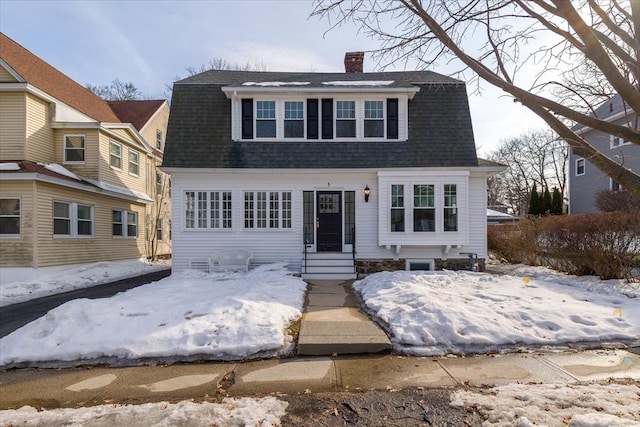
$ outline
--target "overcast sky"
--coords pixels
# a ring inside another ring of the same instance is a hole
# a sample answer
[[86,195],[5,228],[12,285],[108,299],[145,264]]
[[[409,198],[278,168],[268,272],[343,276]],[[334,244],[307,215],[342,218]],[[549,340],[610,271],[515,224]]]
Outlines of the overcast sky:
[[[344,52],[377,49],[379,43],[359,34],[355,26],[345,26],[330,31],[328,22],[309,16],[314,8],[311,0],[270,0],[147,1],[34,1],[0,0],[0,28],[2,32],[79,83],[101,85],[108,84],[115,79],[134,83],[143,93],[162,98],[166,87],[178,76],[186,77],[185,67],[203,65],[213,58],[223,58],[230,62],[264,64],[269,71],[295,71],[342,72]],[[525,108],[503,96],[501,91],[487,86],[481,95],[470,95],[470,104],[477,147],[481,155],[493,149],[500,140],[518,135],[526,130],[542,126],[542,122]],[[368,54],[365,58],[365,71],[376,71],[376,64]],[[431,69],[447,75],[454,70],[443,67]]]

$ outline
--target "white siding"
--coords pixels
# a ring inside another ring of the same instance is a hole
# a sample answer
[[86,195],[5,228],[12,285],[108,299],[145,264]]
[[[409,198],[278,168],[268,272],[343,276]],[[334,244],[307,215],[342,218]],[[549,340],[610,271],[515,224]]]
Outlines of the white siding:
[[[307,171],[273,171],[173,172],[172,179],[173,270],[179,271],[190,267],[192,261],[205,262],[214,251],[230,248],[243,248],[252,251],[256,263],[286,261],[294,269],[299,269],[303,253],[303,191],[355,191],[356,211],[356,246],[358,259],[393,259],[396,247],[379,246],[379,223],[378,212],[379,198],[388,196],[379,190],[377,171],[366,171],[355,173]],[[459,252],[476,252],[481,259],[486,253],[486,210],[484,177],[473,177],[468,180],[469,195],[460,193],[459,205],[469,200],[469,208],[460,209],[473,214],[460,214],[459,225],[468,230],[468,242],[444,255],[445,246],[415,241],[410,245],[401,247],[399,258],[423,259],[464,257]],[[244,201],[243,192],[253,190],[292,191],[292,228],[273,230],[244,230]],[[184,214],[184,192],[199,191],[232,191],[232,228],[215,230],[209,229],[186,229]],[[368,185],[372,192],[368,203],[364,202],[363,189]]]

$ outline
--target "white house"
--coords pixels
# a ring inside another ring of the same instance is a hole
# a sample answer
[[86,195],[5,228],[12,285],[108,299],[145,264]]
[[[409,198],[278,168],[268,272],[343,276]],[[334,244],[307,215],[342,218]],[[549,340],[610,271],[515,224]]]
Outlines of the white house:
[[429,71],[409,72],[362,73],[363,53],[357,52],[345,54],[346,73],[306,73],[211,70],[174,83],[163,169],[172,175],[173,269],[205,268],[212,252],[227,249],[246,249],[252,252],[254,264],[284,261],[308,278],[347,278],[385,269],[412,269],[469,268],[473,260],[482,268],[486,254],[486,177],[504,169],[502,165],[477,159],[465,85],[460,81]]

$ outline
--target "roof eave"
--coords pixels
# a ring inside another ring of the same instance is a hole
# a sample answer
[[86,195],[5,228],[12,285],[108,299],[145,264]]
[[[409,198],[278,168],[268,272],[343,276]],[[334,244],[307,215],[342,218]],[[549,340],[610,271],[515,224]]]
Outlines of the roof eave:
[[407,94],[411,99],[421,89],[417,87],[391,87],[369,86],[354,87],[352,86],[334,86],[328,85],[325,87],[290,86],[270,86],[266,87],[250,86],[223,86],[222,90],[229,100],[240,93],[246,94],[253,93],[257,94],[268,93],[362,93],[398,93]]

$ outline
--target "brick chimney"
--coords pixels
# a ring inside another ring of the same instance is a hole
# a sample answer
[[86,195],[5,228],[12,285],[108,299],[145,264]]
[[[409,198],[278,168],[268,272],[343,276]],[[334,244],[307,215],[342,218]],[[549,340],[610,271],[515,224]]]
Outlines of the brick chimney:
[[344,60],[345,70],[346,73],[363,73],[364,52],[346,52]]

